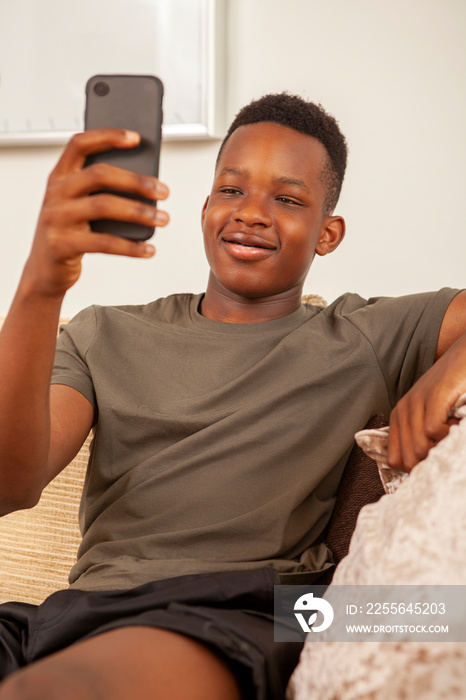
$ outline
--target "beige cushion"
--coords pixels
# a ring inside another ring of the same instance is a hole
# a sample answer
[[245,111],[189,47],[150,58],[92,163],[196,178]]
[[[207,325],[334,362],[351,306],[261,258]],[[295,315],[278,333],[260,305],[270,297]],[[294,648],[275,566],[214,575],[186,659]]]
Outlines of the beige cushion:
[[55,591],[67,587],[69,570],[76,560],[76,554],[81,539],[78,524],[78,515],[81,491],[89,454],[89,437],[74,460],[44,489],[39,504],[31,509],[14,512],[0,519],[0,603],[12,600],[18,600],[30,603],[40,603],[49,595]]

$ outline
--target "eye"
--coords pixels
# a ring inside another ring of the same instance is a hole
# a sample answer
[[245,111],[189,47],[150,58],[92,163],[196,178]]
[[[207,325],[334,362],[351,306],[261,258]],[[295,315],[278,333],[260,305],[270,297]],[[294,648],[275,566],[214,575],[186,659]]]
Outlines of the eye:
[[278,201],[288,205],[302,206],[302,204],[300,201],[293,198],[288,197],[284,196],[280,196],[276,198],[277,200]]
[[239,188],[231,187],[221,187],[219,191],[224,194],[230,195],[241,194],[241,190]]

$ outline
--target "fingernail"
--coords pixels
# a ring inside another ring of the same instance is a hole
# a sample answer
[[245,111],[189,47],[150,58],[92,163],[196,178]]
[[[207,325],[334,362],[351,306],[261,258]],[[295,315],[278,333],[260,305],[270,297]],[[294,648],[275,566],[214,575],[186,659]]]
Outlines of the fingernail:
[[156,190],[158,195],[163,196],[168,196],[169,192],[168,188],[164,183],[158,182],[156,186]]
[[156,218],[156,223],[159,225],[164,225],[169,222],[169,217],[167,213],[165,211],[161,211],[157,210],[155,220]]
[[129,130],[125,130],[124,135],[124,140],[133,143],[138,143],[140,139],[140,135],[137,132]]
[[147,258],[152,257],[155,253],[155,248],[153,245],[149,244],[144,244],[143,251],[143,257]]

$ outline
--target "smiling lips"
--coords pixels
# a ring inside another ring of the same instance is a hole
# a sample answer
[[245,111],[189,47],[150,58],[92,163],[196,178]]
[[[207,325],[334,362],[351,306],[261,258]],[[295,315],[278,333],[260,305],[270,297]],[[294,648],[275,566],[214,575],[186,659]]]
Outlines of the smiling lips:
[[269,241],[259,236],[252,234],[247,234],[239,232],[229,233],[222,236],[227,252],[233,257],[242,260],[247,260],[254,261],[266,258],[276,250],[276,245]]

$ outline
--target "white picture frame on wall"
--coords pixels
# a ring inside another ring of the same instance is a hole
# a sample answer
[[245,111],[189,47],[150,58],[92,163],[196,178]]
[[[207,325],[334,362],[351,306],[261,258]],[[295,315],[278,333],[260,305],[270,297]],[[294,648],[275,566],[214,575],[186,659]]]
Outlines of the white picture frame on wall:
[[72,134],[83,129],[86,81],[93,74],[132,73],[155,74],[164,82],[164,114],[163,137],[168,140],[222,138],[225,127],[225,62],[226,0],[83,0],[65,3],[60,0],[18,0],[13,3],[3,3],[0,12],[0,146],[43,145],[63,145]]

